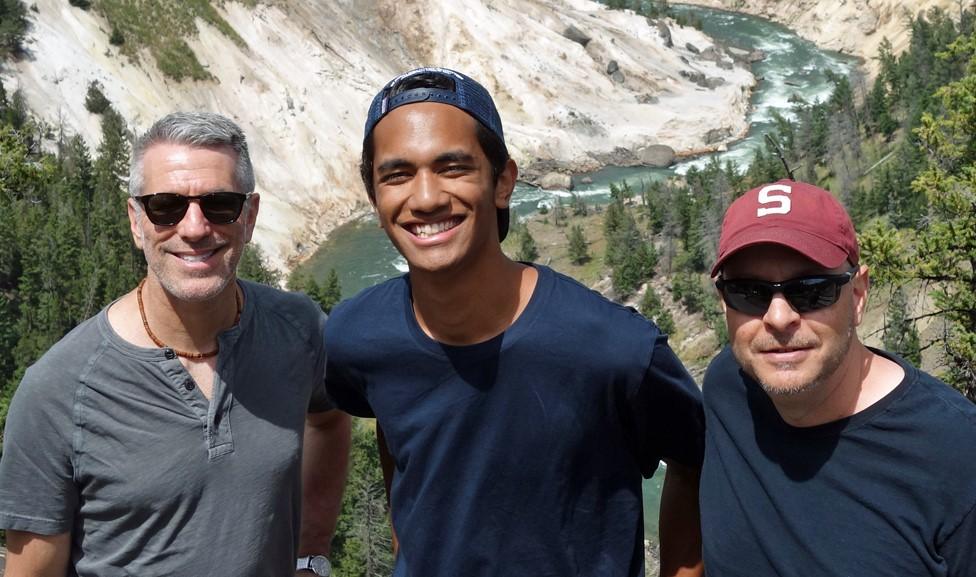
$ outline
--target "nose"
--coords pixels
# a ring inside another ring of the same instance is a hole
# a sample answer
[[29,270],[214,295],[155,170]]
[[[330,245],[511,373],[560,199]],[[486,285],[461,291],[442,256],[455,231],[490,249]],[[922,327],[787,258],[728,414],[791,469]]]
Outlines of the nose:
[[203,213],[199,202],[195,202],[191,201],[183,218],[177,225],[179,235],[189,241],[198,240],[205,237],[211,233],[211,225],[209,221]]
[[413,180],[414,187],[410,199],[409,207],[412,211],[424,213],[433,213],[450,204],[450,197],[441,185],[441,181],[431,170],[420,170]]
[[799,321],[800,315],[793,308],[781,292],[777,292],[773,296],[766,312],[763,317],[763,322],[771,329],[780,332],[784,331]]

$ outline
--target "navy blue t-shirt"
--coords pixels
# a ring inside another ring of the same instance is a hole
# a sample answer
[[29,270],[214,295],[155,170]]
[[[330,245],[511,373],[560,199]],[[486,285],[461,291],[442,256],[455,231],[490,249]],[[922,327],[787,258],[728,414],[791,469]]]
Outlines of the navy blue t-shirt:
[[874,351],[900,364],[906,376],[895,389],[872,406],[848,418],[814,427],[796,428],[782,420],[768,396],[756,382],[743,373],[728,348],[711,363],[704,380],[707,433],[706,459],[701,482],[701,501],[704,563],[708,577],[763,577],[768,576],[869,577],[976,577],[976,407],[950,387],[888,353]]
[[527,307],[507,331],[488,341],[470,346],[448,346],[430,339],[415,322],[407,275],[366,290],[335,308],[326,325],[327,387],[339,407],[358,416],[376,416],[396,465],[392,485],[392,518],[401,545],[393,576],[433,577],[442,576],[622,577],[643,575],[643,535],[641,475],[650,476],[663,458],[699,468],[703,454],[703,417],[699,390],[655,326],[636,312],[613,303],[571,279],[538,265],[538,281]]

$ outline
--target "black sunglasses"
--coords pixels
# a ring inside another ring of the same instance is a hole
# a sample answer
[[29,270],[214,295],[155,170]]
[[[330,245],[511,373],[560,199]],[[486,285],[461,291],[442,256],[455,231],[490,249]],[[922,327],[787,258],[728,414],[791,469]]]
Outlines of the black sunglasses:
[[213,192],[198,196],[189,196],[165,192],[135,197],[143,206],[149,220],[154,224],[160,226],[172,226],[178,224],[184,217],[192,200],[198,202],[205,217],[213,224],[223,225],[234,223],[239,217],[246,201],[252,193],[224,192]]
[[808,276],[779,282],[773,282],[751,279],[729,279],[719,278],[714,282],[725,302],[731,309],[753,316],[761,316],[765,314],[774,295],[780,292],[797,313],[805,313],[826,308],[837,302],[843,286],[849,282],[859,270],[855,267],[845,273],[837,274]]

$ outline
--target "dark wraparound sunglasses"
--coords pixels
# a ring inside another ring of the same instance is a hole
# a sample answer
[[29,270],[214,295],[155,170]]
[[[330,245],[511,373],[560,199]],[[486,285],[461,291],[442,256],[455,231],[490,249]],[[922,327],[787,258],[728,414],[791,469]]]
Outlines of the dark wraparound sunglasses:
[[797,313],[805,313],[826,308],[837,302],[843,286],[849,282],[859,270],[855,267],[844,273],[838,274],[809,276],[778,282],[773,282],[751,279],[730,279],[718,278],[715,283],[725,302],[731,309],[753,316],[761,316],[765,314],[775,294],[780,292]]
[[152,223],[159,226],[172,226],[178,224],[184,217],[189,207],[189,202],[198,202],[204,215],[210,223],[220,225],[233,223],[240,217],[244,204],[252,193],[224,192],[213,192],[198,196],[189,196],[167,192],[139,196],[135,198],[143,205],[147,216]]

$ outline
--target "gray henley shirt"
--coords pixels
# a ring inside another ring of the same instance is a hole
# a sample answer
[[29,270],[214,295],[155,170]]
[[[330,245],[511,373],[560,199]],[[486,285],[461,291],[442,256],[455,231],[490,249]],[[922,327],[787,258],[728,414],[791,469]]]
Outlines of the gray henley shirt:
[[204,397],[171,349],[143,349],[121,339],[108,324],[106,309],[68,334],[27,371],[11,403],[0,466],[0,527],[43,534],[73,533],[69,575],[106,577],[127,575],[240,576],[281,576],[293,574],[300,520],[302,436],[306,412],[331,408],[323,384],[325,357],[322,335],[325,318],[318,306],[303,295],[287,293],[241,280],[246,300],[239,323],[219,336],[220,347],[211,401]]

